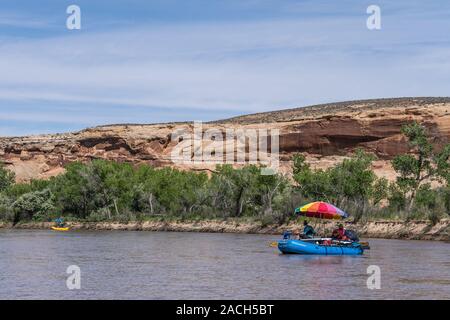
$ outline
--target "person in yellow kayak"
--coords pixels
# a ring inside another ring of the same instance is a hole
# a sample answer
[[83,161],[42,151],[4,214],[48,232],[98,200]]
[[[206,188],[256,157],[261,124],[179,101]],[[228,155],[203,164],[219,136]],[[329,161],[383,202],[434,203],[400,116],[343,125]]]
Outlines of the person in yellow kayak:
[[64,219],[60,217],[56,219],[55,218],[56,227],[61,228],[63,228],[65,225]]

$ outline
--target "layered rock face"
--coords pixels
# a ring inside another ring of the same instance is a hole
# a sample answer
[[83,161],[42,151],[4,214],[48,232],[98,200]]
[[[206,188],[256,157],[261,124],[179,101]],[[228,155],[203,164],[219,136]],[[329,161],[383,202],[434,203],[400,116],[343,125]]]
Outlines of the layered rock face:
[[[377,174],[391,179],[395,177],[389,162],[395,155],[409,151],[406,142],[400,131],[402,125],[414,121],[418,121],[427,127],[432,140],[437,148],[450,141],[450,98],[398,98],[344,102],[249,115],[203,124],[201,129],[205,132],[211,128],[224,133],[228,130],[244,130],[260,129],[279,130],[280,171],[290,173],[291,158],[294,153],[303,153],[314,167],[326,168],[348,156],[354,149],[359,147],[375,154],[379,158],[374,163],[374,169]],[[174,139],[173,134],[182,130],[186,133],[194,133],[194,123],[170,123],[170,124],[128,125],[113,125],[92,128],[73,133],[20,137],[10,137],[0,138],[0,160],[16,173],[18,181],[25,181],[38,178],[47,178],[63,172],[66,164],[75,161],[88,161],[99,158],[136,164],[145,163],[157,166],[171,166],[188,169],[202,170],[214,168],[215,163],[210,161],[196,164],[173,163],[173,151],[183,142],[181,138]],[[222,142],[209,137],[202,140],[202,146],[222,144]],[[193,148],[187,151],[193,156],[195,152]]]

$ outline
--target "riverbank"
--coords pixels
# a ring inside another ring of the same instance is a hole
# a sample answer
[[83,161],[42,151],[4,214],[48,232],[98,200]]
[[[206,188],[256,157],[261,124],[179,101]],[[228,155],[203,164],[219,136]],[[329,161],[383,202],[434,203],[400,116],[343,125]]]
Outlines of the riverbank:
[[[167,221],[156,221],[130,222],[126,223],[116,222],[67,222],[67,226],[74,230],[117,230],[140,231],[159,231],[192,232],[231,233],[264,234],[270,234],[279,235],[285,230],[302,230],[302,224],[298,222],[292,222],[280,225],[264,225],[259,222],[248,221],[246,220],[228,219],[230,220],[218,220],[184,221],[179,220]],[[398,239],[419,240],[427,240],[450,241],[450,219],[444,219],[433,226],[429,221],[419,220],[406,222],[406,221],[385,220],[373,221],[358,223],[344,222],[346,228],[356,230],[361,237],[370,238]],[[26,222],[20,223],[14,226],[10,223],[0,222],[0,228],[17,229],[49,229],[54,224],[50,222]],[[331,234],[332,230],[336,227],[336,221],[327,221],[321,224],[321,229],[325,235]]]

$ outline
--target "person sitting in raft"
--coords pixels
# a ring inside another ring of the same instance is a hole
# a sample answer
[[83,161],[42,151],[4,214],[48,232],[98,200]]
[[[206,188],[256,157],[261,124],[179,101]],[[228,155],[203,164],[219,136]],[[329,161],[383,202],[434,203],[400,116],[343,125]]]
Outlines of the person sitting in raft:
[[307,220],[304,220],[303,224],[304,226],[303,233],[303,237],[306,238],[313,238],[316,233],[313,227],[309,225]]
[[339,224],[338,229],[333,230],[331,238],[334,240],[342,240],[344,241],[349,240],[347,236],[345,234],[345,230],[343,224]]

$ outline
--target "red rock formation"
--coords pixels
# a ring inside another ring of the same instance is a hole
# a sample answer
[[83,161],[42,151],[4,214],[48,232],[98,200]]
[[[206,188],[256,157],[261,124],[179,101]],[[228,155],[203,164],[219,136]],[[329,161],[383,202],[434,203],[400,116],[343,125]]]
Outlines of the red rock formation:
[[[374,168],[377,174],[390,178],[394,177],[389,161],[393,157],[408,150],[404,138],[400,132],[401,126],[412,121],[418,121],[427,127],[431,137],[437,148],[450,141],[450,98],[401,98],[345,102],[256,114],[207,123],[203,125],[203,130],[214,128],[224,131],[228,128],[237,129],[267,128],[280,130],[280,155],[282,171],[288,172],[292,154],[298,152],[306,154],[309,161],[316,167],[327,167],[341,160],[356,148],[361,147],[377,155],[379,160],[374,163]],[[174,166],[188,168],[194,168],[189,165],[176,165],[171,161],[170,154],[177,142],[171,140],[171,134],[176,130],[183,129],[192,132],[192,123],[172,123],[168,124],[134,125],[114,125],[93,128],[74,133],[21,137],[0,138],[0,160],[17,173],[18,180],[25,181],[34,178],[44,178],[61,173],[65,164],[74,161],[87,161],[98,158],[135,163],[146,163],[158,166]],[[215,164],[208,163],[203,165],[195,165],[196,169],[211,169]]]

